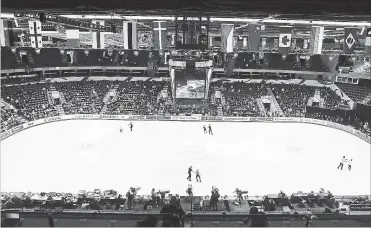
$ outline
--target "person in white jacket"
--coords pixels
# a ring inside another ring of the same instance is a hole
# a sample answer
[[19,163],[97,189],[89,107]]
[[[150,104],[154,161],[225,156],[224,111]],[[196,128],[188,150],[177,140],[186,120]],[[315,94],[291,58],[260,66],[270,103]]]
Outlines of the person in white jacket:
[[337,169],[341,168],[342,171],[343,169],[344,163],[348,162],[347,161],[347,160],[344,155],[343,158],[342,158],[340,163],[338,167],[337,168]]

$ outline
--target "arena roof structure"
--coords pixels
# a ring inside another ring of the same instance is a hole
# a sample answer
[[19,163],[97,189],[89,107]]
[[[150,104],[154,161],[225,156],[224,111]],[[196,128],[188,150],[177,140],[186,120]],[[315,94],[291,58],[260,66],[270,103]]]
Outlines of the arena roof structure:
[[[142,11],[147,14],[151,12],[155,13],[160,11],[162,15],[171,14],[175,12],[183,12],[187,11],[201,13],[211,13],[218,16],[225,15],[237,17],[242,14],[263,12],[271,14],[287,14],[297,18],[307,18],[312,15],[331,18],[337,14],[340,17],[347,16],[346,20],[350,20],[356,15],[369,15],[370,2],[366,0],[341,1],[335,0],[320,1],[318,0],[286,0],[282,1],[262,0],[258,1],[232,0],[225,1],[221,0],[189,0],[185,1],[177,0],[159,0],[155,1],[149,0],[143,0],[121,1],[117,0],[99,1],[77,0],[79,1],[65,1],[51,0],[47,1],[39,0],[30,1],[20,0],[15,0],[11,1],[6,1],[1,4],[7,9],[19,10],[21,9],[54,11],[67,11],[74,13],[81,11],[100,12],[115,11],[119,13],[126,13],[129,11]],[[306,14],[307,17],[301,17]]]

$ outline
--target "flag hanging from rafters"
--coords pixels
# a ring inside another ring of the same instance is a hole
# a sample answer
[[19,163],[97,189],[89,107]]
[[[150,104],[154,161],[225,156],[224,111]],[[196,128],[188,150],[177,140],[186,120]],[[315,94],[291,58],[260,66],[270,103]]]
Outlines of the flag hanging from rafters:
[[105,45],[105,34],[104,32],[96,31],[94,32],[92,32],[92,37],[93,35],[92,40],[93,41],[92,48],[95,49],[104,49]]
[[136,22],[128,21],[124,21],[123,24],[124,45],[124,49],[137,49],[137,24]]
[[357,33],[357,28],[344,28],[344,35],[343,50],[345,54],[349,54],[353,53],[353,51],[356,45]]
[[29,21],[29,28],[31,43],[31,47],[36,48],[42,48],[42,43],[41,26],[41,22],[39,21]]
[[313,28],[312,26],[311,37],[310,48],[309,52],[311,55],[320,54],[322,53],[322,49],[324,32],[324,27],[322,26],[314,26]]
[[164,21],[154,21],[153,24],[153,37],[154,49],[161,50],[165,49],[167,45],[167,39],[166,37],[167,33],[166,22]]
[[78,48],[80,47],[80,43],[79,30],[77,29],[69,30],[68,28],[66,31],[66,35],[67,43],[68,47],[73,48]]
[[14,40],[13,21],[9,20],[1,20],[0,27],[0,38],[1,46],[6,46],[10,47],[14,46]]
[[288,53],[291,46],[292,31],[292,27],[290,26],[286,26],[288,27],[280,27],[279,29],[280,33],[279,40],[279,52],[282,53]]
[[371,56],[371,28],[368,28],[367,31],[365,41],[364,55],[367,56]]
[[261,25],[259,24],[249,24],[248,27],[248,34],[249,32],[248,39],[248,46],[250,51],[258,51],[260,46],[260,37]]
[[[92,47],[94,49],[104,49],[105,47],[105,32],[95,31],[93,31],[92,34],[92,42],[93,40]],[[98,25],[103,26],[105,25],[105,21],[103,20],[92,20],[92,23]]]
[[233,52],[233,35],[234,25],[232,24],[221,24],[221,32],[222,36],[221,47],[221,52],[227,52],[225,53]]

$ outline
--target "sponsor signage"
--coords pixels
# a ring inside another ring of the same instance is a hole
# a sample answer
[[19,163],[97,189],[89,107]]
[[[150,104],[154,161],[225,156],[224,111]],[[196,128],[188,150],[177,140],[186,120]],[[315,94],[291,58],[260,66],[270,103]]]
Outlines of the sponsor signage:
[[210,120],[219,121],[223,120],[223,117],[203,117],[200,119],[205,120]]
[[321,120],[305,118],[285,117],[221,117],[218,116],[214,117],[185,116],[144,116],[136,115],[132,116],[126,115],[104,115],[85,114],[81,115],[73,115],[59,116],[51,117],[30,122],[22,124],[2,133],[1,136],[1,140],[30,127],[36,126],[41,124],[59,121],[64,120],[75,119],[98,119],[137,120],[159,120],[192,121],[206,120],[219,121],[242,121],[269,122],[273,121],[280,122],[293,122],[310,123],[314,124],[323,125],[337,129],[345,131],[354,135],[360,138],[369,143],[371,143],[371,137],[364,133],[356,130],[348,126],[342,125],[337,123],[329,122]]
[[282,122],[299,122],[300,120],[299,118],[295,118],[283,117],[278,117],[273,119],[275,120],[273,121]]
[[145,120],[145,116],[129,116],[129,118],[127,119],[132,120]]
[[253,121],[258,121],[256,122],[264,121],[262,122],[267,121],[274,121],[274,118],[272,117],[251,117],[250,120]]
[[145,119],[148,120],[164,120],[164,116],[146,116]]
[[46,123],[50,122],[54,122],[62,120],[62,117],[60,116],[56,116],[58,117],[52,117],[44,119],[45,124]]
[[2,140],[12,135],[12,133],[13,135],[12,130],[7,130],[9,131],[4,132],[1,134],[1,138]]
[[19,126],[12,128],[12,134],[14,134],[22,130],[23,130],[24,126],[23,125],[19,125]]
[[354,130],[354,135],[364,140],[364,141],[368,141],[366,142],[371,143],[371,137],[357,130]]
[[173,116],[172,115],[171,120],[200,120],[200,118],[195,116]]
[[103,119],[118,119],[121,117],[117,115],[100,115],[100,118]]
[[100,117],[100,115],[91,115],[83,114],[81,115],[77,115],[76,118],[79,119],[93,119],[91,118],[95,119],[99,119]]
[[223,117],[223,120],[226,121],[250,121],[250,118],[248,117]]

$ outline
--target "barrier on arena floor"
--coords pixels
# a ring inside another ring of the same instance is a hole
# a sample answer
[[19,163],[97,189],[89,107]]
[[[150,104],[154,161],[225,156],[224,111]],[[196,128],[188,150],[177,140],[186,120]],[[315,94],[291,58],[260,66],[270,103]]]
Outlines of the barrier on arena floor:
[[238,117],[206,116],[157,116],[153,115],[149,116],[137,115],[113,115],[91,114],[76,114],[74,115],[69,115],[50,117],[33,121],[16,126],[11,129],[6,131],[1,134],[1,140],[4,140],[12,135],[32,127],[47,123],[69,120],[78,119],[87,119],[92,120],[96,119],[107,120],[130,120],[163,121],[212,121],[235,122],[270,122],[293,123],[307,123],[330,127],[336,129],[344,131],[353,135],[371,144],[371,137],[351,127],[332,122],[321,120],[307,118],[287,117]]
[[[35,211],[2,210],[1,217],[3,221],[22,227],[40,226],[41,227],[85,227],[90,224],[94,224],[97,227],[133,227],[137,226],[137,222],[144,220],[150,213],[143,212],[104,211]],[[254,215],[257,216],[264,216],[270,226],[275,227],[285,227],[289,226],[296,227],[309,227],[313,226],[318,227],[344,226],[349,227],[369,227],[370,223],[369,214],[361,215],[346,215],[343,213],[315,213],[303,211],[303,212],[288,213],[284,212],[267,212],[263,215]],[[242,227],[247,225],[242,221],[250,216],[248,213],[240,212],[203,212],[193,211],[192,213],[188,212],[179,218],[180,227],[187,227],[191,226],[198,227]],[[171,215],[173,214],[151,213],[150,214],[160,220],[166,215]],[[5,218],[11,214],[13,219],[10,221]]]

